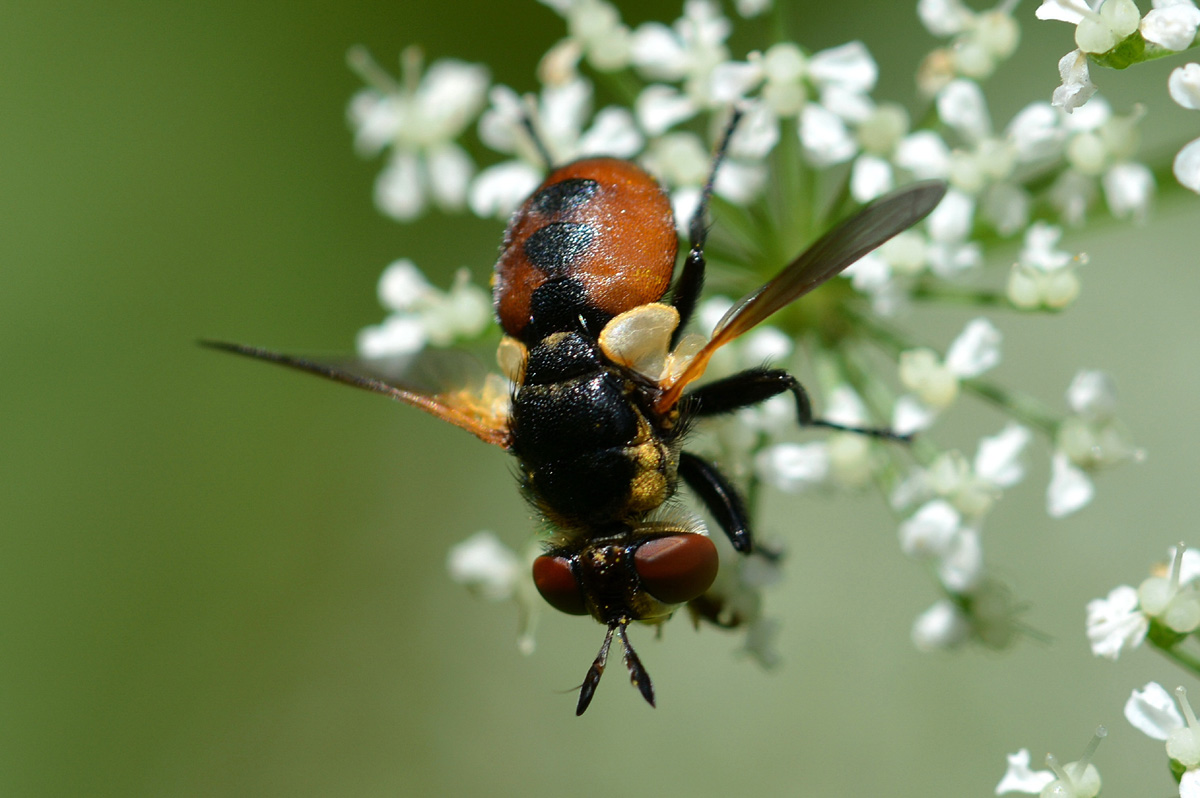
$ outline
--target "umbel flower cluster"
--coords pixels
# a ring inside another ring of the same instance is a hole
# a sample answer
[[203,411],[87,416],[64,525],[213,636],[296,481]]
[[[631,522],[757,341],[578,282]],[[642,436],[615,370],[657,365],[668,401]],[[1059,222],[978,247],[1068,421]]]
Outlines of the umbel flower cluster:
[[[863,42],[853,41],[817,52],[782,38],[736,53],[729,44],[735,26],[752,17],[779,13],[781,31],[783,13],[768,0],[686,0],[678,20],[629,26],[606,0],[543,0],[565,23],[566,34],[540,58],[536,88],[493,84],[486,66],[446,58],[427,63],[416,47],[404,51],[398,77],[359,48],[348,59],[366,83],[349,104],[357,151],[384,159],[373,193],[380,212],[404,223],[435,211],[497,220],[497,231],[554,165],[597,154],[636,160],[667,188],[682,235],[710,170],[712,149],[735,106],[744,113],[717,178],[708,249],[712,285],[729,296],[709,297],[696,314],[700,333],[708,332],[737,296],[767,280],[834,223],[870,200],[913,180],[942,179],[950,188],[930,217],[857,262],[842,276],[718,353],[708,371],[713,378],[767,362],[799,372],[824,418],[847,425],[885,425],[915,438],[908,447],[842,432],[815,434],[797,430],[791,399],[774,400],[707,425],[693,444],[737,478],[752,506],[767,493],[878,488],[893,512],[899,550],[925,564],[937,599],[914,619],[911,639],[921,649],[946,649],[970,642],[1004,647],[1022,633],[1011,591],[987,567],[983,544],[989,513],[1006,492],[1025,480],[1028,458],[1048,460],[1045,512],[1058,519],[1092,502],[1097,473],[1140,454],[1119,418],[1113,378],[1091,368],[1061,375],[1061,396],[1037,397],[988,376],[1004,355],[1004,330],[1034,313],[1060,313],[1077,298],[1089,258],[1062,243],[1067,230],[1103,219],[1135,222],[1146,218],[1156,191],[1155,170],[1138,160],[1138,127],[1147,109],[1110,107],[1092,82],[1089,66],[1127,66],[1193,46],[1200,15],[1191,0],[1156,0],[1144,17],[1131,0],[1043,0],[1035,16],[1075,24],[1077,49],[1059,61],[1062,84],[1051,96],[1034,97],[1009,119],[994,119],[985,94],[990,76],[1020,45],[1017,0],[976,11],[959,0],[918,0],[915,11],[931,36],[931,51],[911,70],[916,87],[908,97],[876,97],[879,66]],[[398,260],[385,269],[378,291],[388,317],[359,334],[359,351],[368,358],[410,353],[425,347],[496,342],[484,263],[461,270],[448,290],[434,287],[411,260]],[[488,531],[458,544],[448,556],[451,575],[489,599],[516,601],[523,620],[521,647],[532,651],[536,596],[528,577],[532,550],[513,552]],[[1192,633],[1164,620],[1193,577],[1177,573],[1155,601],[1120,588],[1089,615],[1089,633],[1098,652],[1109,656],[1149,635]],[[780,577],[780,565],[761,557],[724,562],[718,586],[743,621],[745,650],[769,665],[777,623],[763,615],[761,589]],[[1083,762],[1034,773],[1019,753],[1003,789],[1094,796],[1100,785],[1088,752]],[[939,420],[982,403],[999,409],[1008,419],[981,430],[973,448],[946,447],[939,442]],[[926,309],[947,304],[979,310],[951,340],[921,334]],[[1169,95],[1185,107],[1200,108],[1200,64],[1187,64],[1171,74]],[[1180,150],[1173,167],[1181,184],[1200,192],[1199,139]],[[766,529],[759,534],[786,551],[786,530]]]

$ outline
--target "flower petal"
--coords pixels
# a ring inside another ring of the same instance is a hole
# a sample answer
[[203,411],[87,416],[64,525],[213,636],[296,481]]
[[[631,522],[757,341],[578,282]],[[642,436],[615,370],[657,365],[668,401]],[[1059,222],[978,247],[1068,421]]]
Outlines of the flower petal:
[[1124,707],[1124,716],[1135,728],[1154,739],[1166,741],[1171,732],[1184,727],[1184,721],[1177,708],[1174,698],[1158,682],[1149,682],[1140,690],[1134,690]]

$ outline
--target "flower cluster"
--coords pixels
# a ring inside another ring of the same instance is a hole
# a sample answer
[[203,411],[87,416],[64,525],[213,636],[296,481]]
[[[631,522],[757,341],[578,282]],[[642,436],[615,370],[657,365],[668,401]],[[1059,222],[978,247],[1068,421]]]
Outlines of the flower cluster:
[[1101,790],[1101,778],[1091,759],[1107,732],[1104,727],[1099,726],[1080,760],[1061,765],[1054,755],[1047,754],[1046,763],[1050,770],[1036,771],[1030,768],[1031,757],[1028,749],[1020,749],[1017,753],[1008,755],[1008,770],[993,792],[998,795],[1016,792],[1038,795],[1048,798],[1095,798]]
[[[349,104],[358,149],[365,155],[388,154],[375,189],[380,211],[405,221],[433,208],[505,220],[554,165],[594,153],[638,160],[669,192],[681,231],[700,197],[716,136],[735,105],[744,112],[715,183],[714,224],[707,251],[713,283],[737,296],[765,281],[842,215],[907,181],[936,178],[950,187],[930,217],[859,261],[839,280],[717,353],[708,371],[714,377],[766,362],[788,367],[802,353],[821,418],[854,428],[885,423],[916,438],[911,447],[838,431],[814,441],[798,438],[794,405],[786,396],[709,424],[695,444],[743,484],[752,502],[765,486],[788,494],[817,487],[853,490],[878,484],[896,513],[900,550],[927,564],[940,597],[913,625],[913,640],[922,649],[949,647],[968,640],[1003,646],[1018,632],[1011,591],[986,571],[982,531],[991,508],[1027,474],[1022,461],[1040,436],[1052,466],[1047,511],[1056,518],[1082,509],[1095,495],[1091,474],[1137,454],[1116,416],[1112,381],[1098,371],[1081,371],[1069,388],[1067,413],[987,378],[1002,356],[1003,327],[1028,312],[1063,310],[1079,295],[1085,255],[1063,245],[1066,228],[1086,223],[1101,195],[1113,217],[1140,219],[1147,214],[1155,186],[1150,170],[1136,160],[1138,110],[1117,115],[1098,97],[1072,115],[1046,100],[1034,100],[1001,126],[992,121],[983,83],[1018,46],[1020,29],[1012,0],[978,13],[957,0],[919,0],[917,12],[932,36],[944,40],[917,69],[917,97],[877,99],[878,64],[860,41],[813,52],[792,41],[763,42],[762,48],[735,54],[728,45],[735,21],[713,0],[687,0],[678,21],[629,26],[606,0],[545,0],[564,19],[567,34],[541,58],[536,94],[490,83],[486,67],[450,60],[437,60],[424,71],[418,51],[405,51],[401,79],[394,79],[359,49],[349,59],[368,85]],[[462,271],[448,293],[432,288],[410,261],[399,261],[384,271],[379,296],[392,315],[360,335],[361,354],[382,357],[487,337],[487,295]],[[779,575],[777,566],[727,566],[723,601],[750,632],[746,645],[764,663],[774,659],[766,644],[776,626],[762,615],[761,588]],[[937,442],[938,420],[957,411],[965,399],[983,400],[1006,412],[1010,420],[978,440],[973,459]],[[943,348],[919,334],[920,307],[937,301],[1001,311],[974,319]],[[698,308],[697,326],[709,330],[733,300],[714,296]],[[511,583],[486,594],[515,600],[528,616],[534,594]],[[518,555],[490,547],[504,575],[528,581],[528,571],[506,567]],[[1077,9],[1083,19],[1115,20],[1115,10],[1082,13],[1084,3],[1046,3],[1043,8]],[[1195,74],[1179,77],[1179,95],[1193,99]],[[764,14],[770,3],[741,2],[739,14]],[[471,155],[480,145],[495,155],[479,166]],[[481,578],[456,567],[457,578],[473,585]],[[760,539],[783,538],[777,530],[759,530]],[[914,114],[902,100],[929,106]]]
[[[1054,93],[1054,104],[1070,112],[1089,102],[1096,90],[1090,76],[1089,63],[1118,68],[1172,55],[1195,46],[1200,25],[1200,11],[1192,0],[1151,0],[1152,8],[1143,15],[1133,0],[1043,0],[1036,13],[1039,19],[1063,21],[1075,25],[1075,41],[1078,48],[1064,56],[1058,63],[1062,84]],[[1173,71],[1168,82],[1170,96],[1184,108],[1196,109],[1200,82],[1200,65],[1191,63]],[[1174,160],[1173,170],[1178,182],[1200,194],[1200,139],[1182,148]]]

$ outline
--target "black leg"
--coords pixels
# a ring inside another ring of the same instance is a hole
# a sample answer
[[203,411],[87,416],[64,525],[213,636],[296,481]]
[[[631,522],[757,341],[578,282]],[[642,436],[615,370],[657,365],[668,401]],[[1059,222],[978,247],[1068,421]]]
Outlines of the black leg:
[[728,537],[735,549],[742,553],[749,553],[753,548],[748,515],[742,499],[736,489],[714,465],[688,452],[680,452],[679,475],[697,495]]
[[884,439],[908,442],[912,436],[901,435],[889,429],[848,426],[822,419],[814,418],[809,398],[804,388],[791,374],[779,369],[757,368],[741,372],[702,386],[684,395],[690,413],[700,417],[717,415],[758,404],[785,391],[790,391],[794,396],[800,426],[815,426],[861,434]]
[[735,108],[715,152],[711,169],[698,203],[689,223],[689,251],[678,279],[672,291],[671,304],[680,313],[680,323],[672,338],[672,347],[677,343],[692,316],[704,283],[705,263],[703,251],[708,229],[708,208],[718,168],[725,157],[730,139],[742,115],[742,111]]

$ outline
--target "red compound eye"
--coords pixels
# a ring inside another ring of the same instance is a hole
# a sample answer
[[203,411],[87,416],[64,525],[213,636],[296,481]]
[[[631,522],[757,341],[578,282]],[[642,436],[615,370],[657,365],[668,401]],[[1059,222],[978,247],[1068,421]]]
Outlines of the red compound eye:
[[542,555],[535,559],[532,568],[534,583],[540,594],[551,606],[565,613],[575,615],[584,615],[588,614],[580,587],[572,571],[570,562],[567,558],[549,555]]
[[634,565],[646,591],[659,600],[667,604],[683,603],[701,595],[712,585],[718,570],[718,554],[715,546],[708,537],[697,534],[680,534],[653,539],[641,545],[634,554]]

